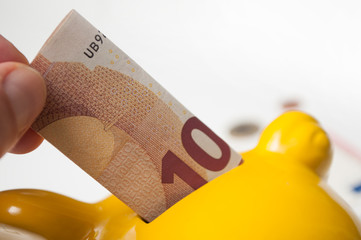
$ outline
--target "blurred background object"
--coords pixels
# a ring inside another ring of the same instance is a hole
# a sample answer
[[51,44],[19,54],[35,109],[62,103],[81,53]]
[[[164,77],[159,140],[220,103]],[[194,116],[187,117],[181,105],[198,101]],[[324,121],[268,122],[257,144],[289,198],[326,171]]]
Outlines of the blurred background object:
[[[214,1],[168,0],[74,1],[66,0],[55,2],[40,0],[27,1],[15,0],[10,1],[0,0],[0,33],[14,43],[31,61],[54,29],[71,9],[75,9],[97,27],[159,82],[182,103],[211,128],[236,149],[244,151],[254,147],[263,128],[282,112],[291,109],[301,109],[316,117],[322,124],[332,139],[334,148],[334,160],[329,177],[329,183],[355,210],[361,218],[361,142],[359,138],[361,131],[361,80],[361,14],[361,2],[355,0],[337,1],[294,1],[238,0]],[[55,191],[83,201],[94,202],[110,194],[48,143],[44,143],[40,148],[30,154],[22,156],[8,154],[0,160],[0,190],[19,188],[35,188]]]

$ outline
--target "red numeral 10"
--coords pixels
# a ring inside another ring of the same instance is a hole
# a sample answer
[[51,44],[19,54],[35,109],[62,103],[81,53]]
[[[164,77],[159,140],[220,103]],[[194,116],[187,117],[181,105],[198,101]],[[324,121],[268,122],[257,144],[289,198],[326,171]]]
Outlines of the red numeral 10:
[[[183,147],[192,158],[194,160],[203,167],[212,171],[219,171],[225,168],[230,159],[230,149],[228,145],[196,117],[192,117],[186,121],[182,129],[181,135]],[[171,151],[169,150],[162,159],[162,183],[174,183],[174,174],[178,175],[181,179],[194,189],[196,189],[208,182],[190,167]],[[200,147],[194,140],[191,134],[194,129],[197,129],[202,132],[212,140],[221,149],[221,157],[217,159],[211,156]]]

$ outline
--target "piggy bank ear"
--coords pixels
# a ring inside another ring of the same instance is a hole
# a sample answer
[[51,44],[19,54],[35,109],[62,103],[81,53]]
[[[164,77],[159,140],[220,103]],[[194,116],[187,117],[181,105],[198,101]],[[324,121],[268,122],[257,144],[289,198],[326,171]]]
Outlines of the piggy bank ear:
[[257,151],[279,153],[284,155],[284,161],[294,162],[296,164],[302,164],[309,168],[321,177],[324,177],[327,173],[331,160],[332,154],[330,141],[326,133],[315,119],[307,114],[297,111],[291,111],[283,114],[275,120],[266,128],[262,134],[258,146],[256,147]]

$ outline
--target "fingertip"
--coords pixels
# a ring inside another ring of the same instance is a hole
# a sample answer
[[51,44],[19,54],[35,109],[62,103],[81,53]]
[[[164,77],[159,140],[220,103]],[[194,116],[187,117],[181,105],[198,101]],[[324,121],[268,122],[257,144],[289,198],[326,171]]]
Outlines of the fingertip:
[[30,64],[29,63],[25,56],[10,42],[3,36],[0,33],[0,63],[2,62],[13,61],[22,63],[26,64]]
[[12,149],[9,151],[12,153],[19,154],[23,154],[28,153],[34,150],[42,143],[44,139],[32,129],[28,129],[25,133]]
[[[0,157],[13,146],[30,126],[41,111],[45,103],[46,95],[46,88],[44,80],[40,74],[25,64],[10,62],[5,63],[0,63],[0,146]],[[41,143],[41,139],[31,132],[27,132],[26,136],[33,136],[22,138],[20,145],[14,147],[14,152],[26,152],[31,150]],[[33,139],[34,143],[30,142],[26,143],[27,139]]]
[[[27,129],[41,111],[45,103],[46,95],[46,88],[44,80],[40,74],[35,70],[28,66],[24,64],[15,64],[15,67],[9,72],[5,75],[2,85],[3,85],[3,89],[7,96],[9,104],[13,111],[16,119],[17,125],[19,130],[23,130]],[[0,66],[8,63],[2,63]]]

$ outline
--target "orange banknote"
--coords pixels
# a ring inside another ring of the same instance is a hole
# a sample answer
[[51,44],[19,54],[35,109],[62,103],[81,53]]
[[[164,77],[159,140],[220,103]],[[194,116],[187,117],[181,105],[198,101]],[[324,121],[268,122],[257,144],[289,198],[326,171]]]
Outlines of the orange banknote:
[[31,65],[44,76],[47,86],[47,101],[44,109],[32,127],[69,158],[147,221],[151,221],[181,199],[216,177],[241,164],[243,159],[211,130],[174,98],[149,75],[105,36],[75,11],[71,11],[53,33],[42,48]]

